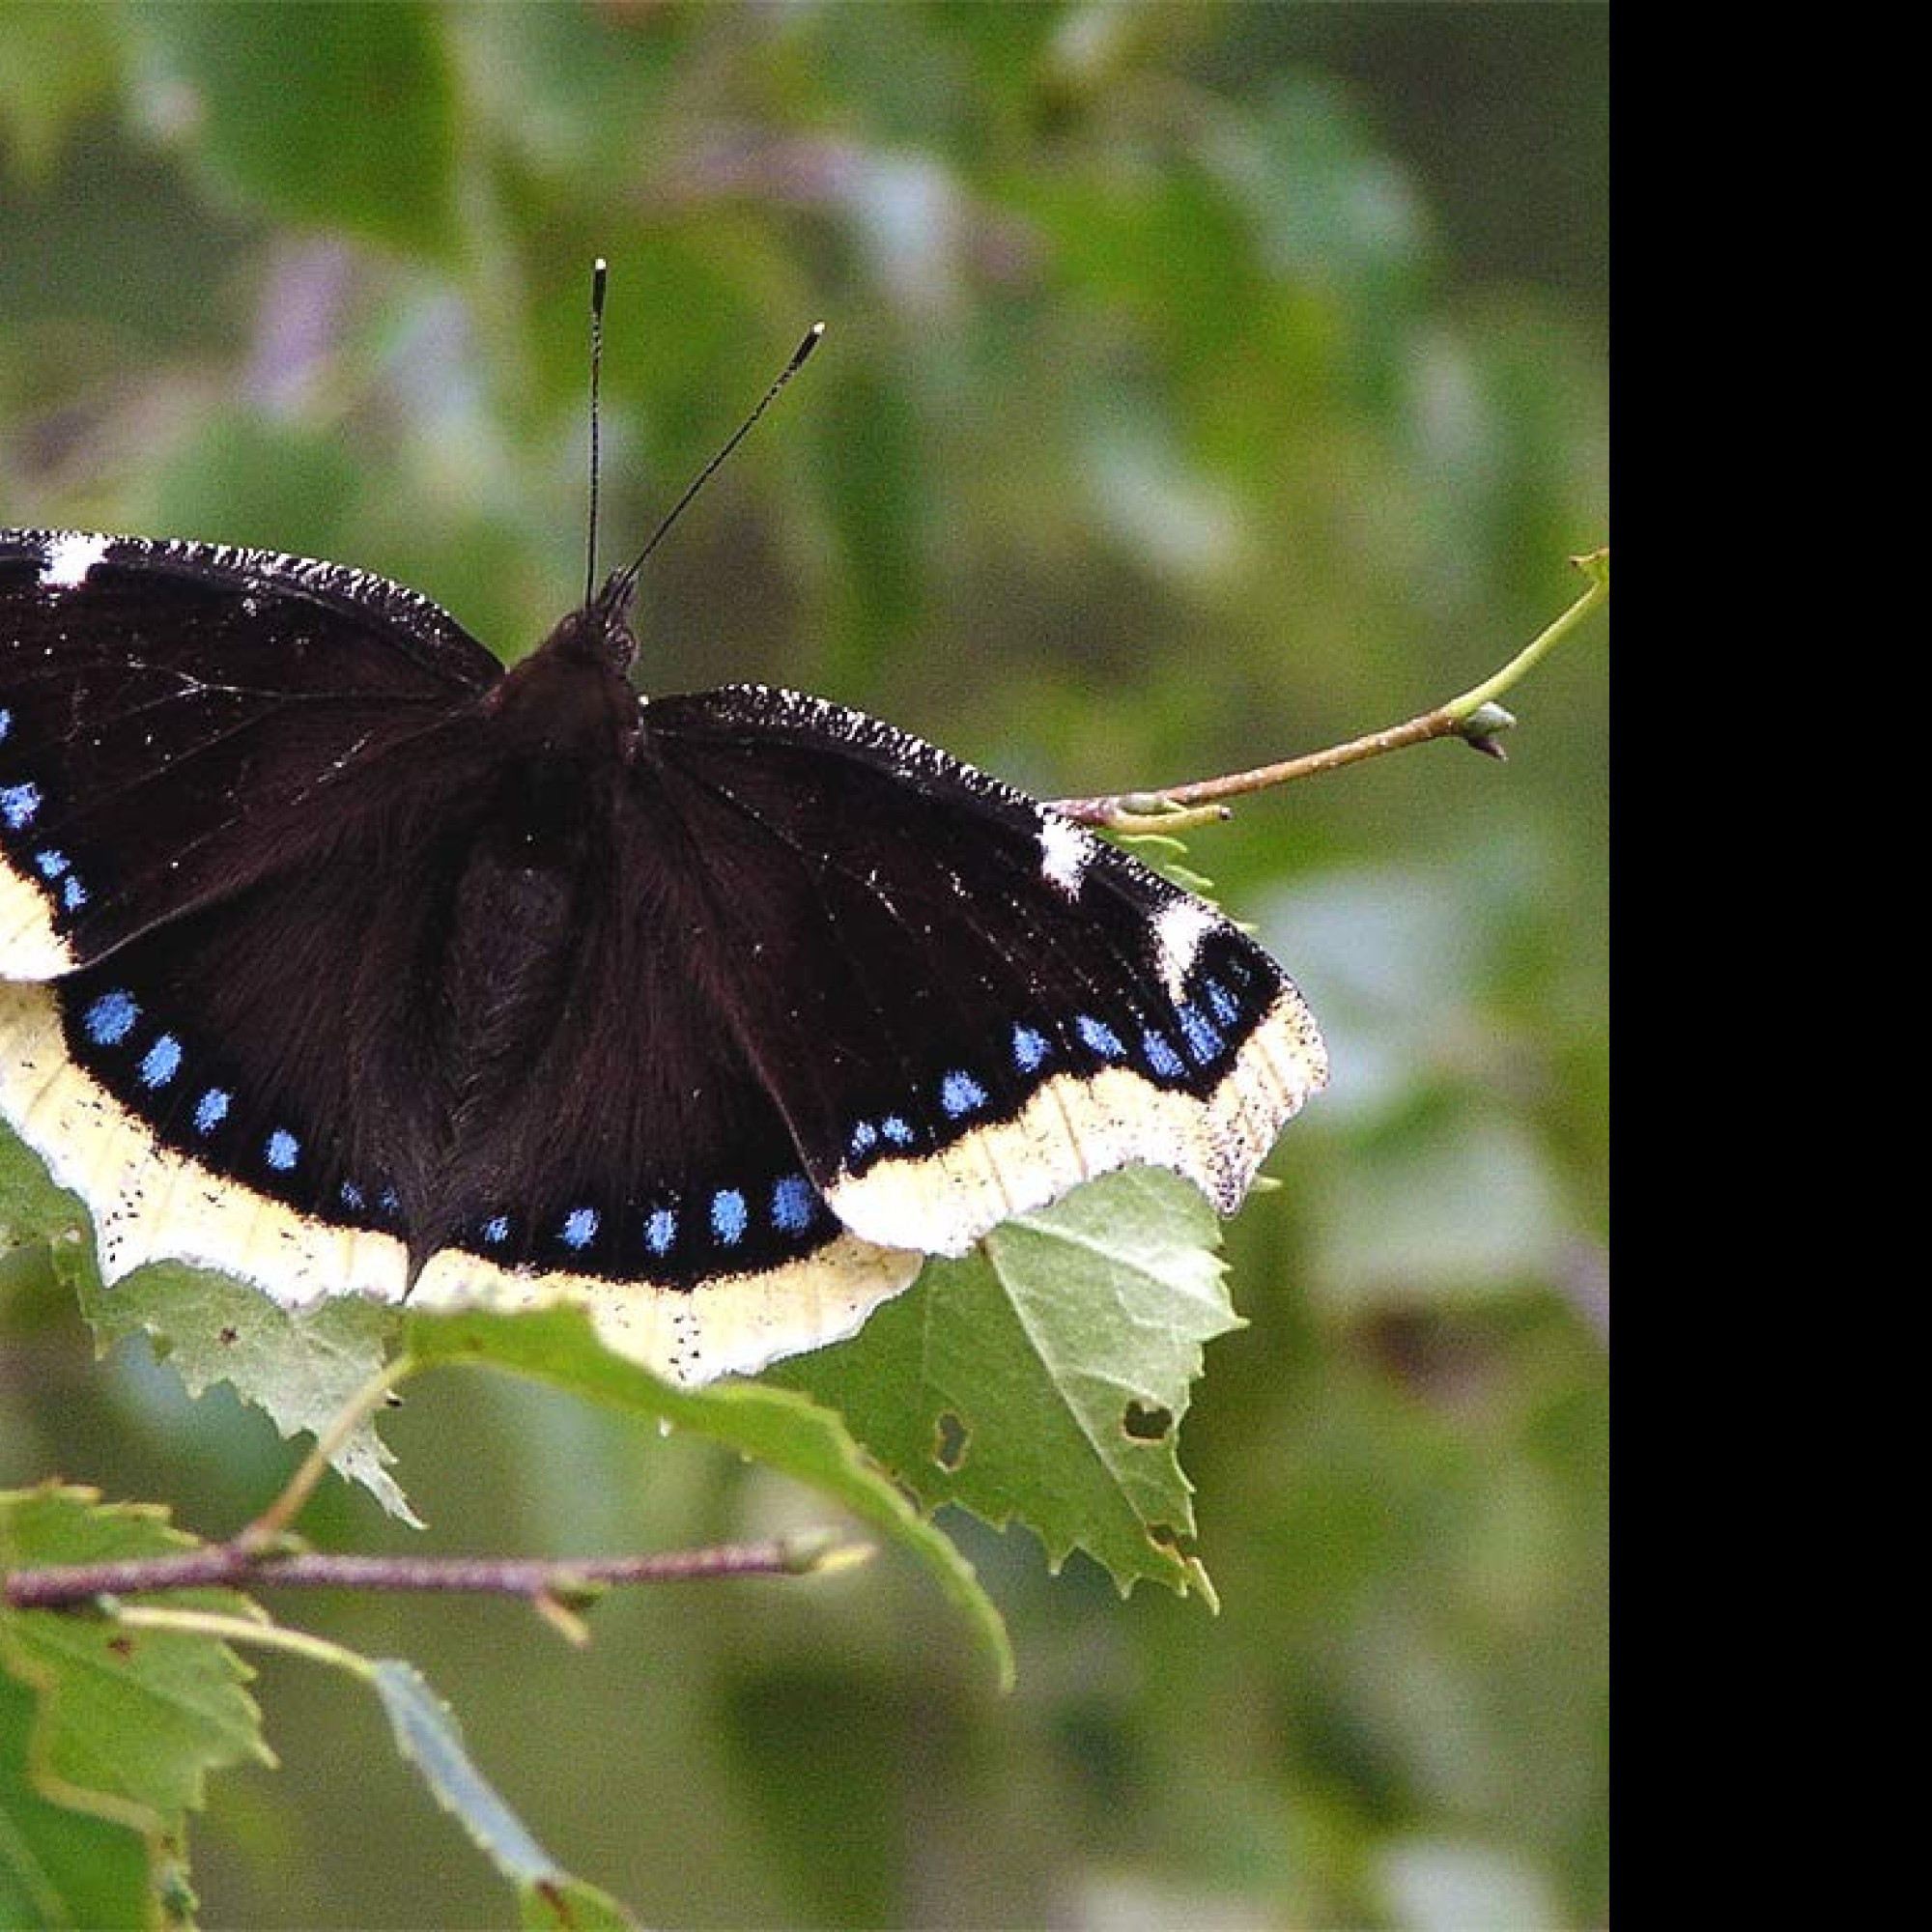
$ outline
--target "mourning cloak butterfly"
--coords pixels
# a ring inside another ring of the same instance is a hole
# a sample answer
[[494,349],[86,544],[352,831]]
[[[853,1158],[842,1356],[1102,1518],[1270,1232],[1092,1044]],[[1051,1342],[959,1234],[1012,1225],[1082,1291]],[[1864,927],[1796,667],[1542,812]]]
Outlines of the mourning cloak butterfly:
[[899,730],[815,697],[750,685],[646,699],[629,684],[631,574],[617,576],[508,671],[439,608],[399,585],[343,566],[246,549],[11,528],[0,548],[0,1111],[92,1210],[105,1280],[164,1257],[233,1271],[291,1307],[348,1293],[439,1306],[582,1302],[611,1346],[687,1381],[744,1370],[849,1334],[933,1254],[958,1254],[999,1222],[1130,1162],[1174,1168],[1232,1212],[1279,1130],[1326,1072],[1314,1019],[1277,964],[1218,913],[1068,819]]

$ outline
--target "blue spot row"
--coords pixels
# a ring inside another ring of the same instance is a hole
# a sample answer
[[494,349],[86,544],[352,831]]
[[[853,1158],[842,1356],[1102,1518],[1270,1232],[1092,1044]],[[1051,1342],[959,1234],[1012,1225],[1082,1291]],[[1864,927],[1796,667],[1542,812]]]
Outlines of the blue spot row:
[[891,1114],[876,1122],[862,1120],[853,1126],[848,1137],[848,1155],[853,1160],[862,1159],[882,1144],[902,1150],[913,1146],[918,1136],[911,1123],[898,1114]]
[[[779,1234],[796,1237],[808,1234],[822,1211],[820,1196],[806,1175],[794,1172],[776,1180],[765,1205],[769,1223]],[[737,1247],[752,1231],[754,1206],[744,1190],[724,1187],[711,1193],[704,1213],[710,1236],[719,1247]],[[592,1247],[605,1224],[600,1210],[585,1204],[569,1209],[554,1226],[554,1237],[566,1248],[581,1255]],[[654,1256],[667,1256],[676,1242],[681,1218],[677,1207],[666,1205],[650,1209],[642,1223],[643,1243]],[[483,1244],[499,1248],[509,1241],[513,1226],[510,1215],[498,1212],[480,1223],[477,1232]],[[345,1205],[359,1208],[362,1205],[360,1193],[344,1184]]]
[[63,905],[70,911],[77,911],[88,902],[88,893],[78,877],[72,873],[71,861],[65,853],[50,848],[35,853],[34,858],[35,867],[48,882],[61,881],[61,896]]
[[38,786],[30,781],[0,787],[0,817],[10,830],[20,831],[33,821],[43,805],[43,796]]
[[[131,1039],[143,1016],[140,1002],[126,988],[115,988],[97,997],[82,1014],[81,1025],[89,1039],[99,1047],[122,1047]],[[147,1042],[136,1065],[136,1076],[143,1087],[157,1094],[175,1083],[187,1057],[179,1037],[163,1030]],[[190,1118],[194,1132],[204,1140],[211,1138],[229,1117],[234,1100],[230,1090],[212,1085],[198,1094]],[[278,1124],[261,1142],[261,1157],[269,1169],[283,1175],[293,1173],[301,1162],[302,1145],[298,1135]],[[340,1194],[345,1206],[359,1209],[363,1204],[362,1192],[352,1182],[344,1182]],[[397,1206],[393,1190],[386,1191],[383,1205],[392,1209]],[[60,877],[59,868],[43,863],[43,871]],[[62,862],[59,853],[41,854],[42,859]]]
[[[1103,1063],[1118,1064],[1134,1059],[1156,1079],[1177,1083],[1189,1077],[1189,1064],[1206,1068],[1227,1051],[1229,1042],[1223,1028],[1232,1028],[1243,1015],[1239,997],[1220,980],[1208,980],[1200,989],[1214,1017],[1190,1001],[1175,1008],[1180,1037],[1179,1045],[1169,1033],[1151,1025],[1140,1028],[1134,1056],[1117,1027],[1094,1013],[1075,1014],[1069,1031],[1087,1052]],[[850,1162],[860,1163],[883,1151],[911,1150],[921,1137],[901,1115],[857,1121],[848,1132],[846,1152]],[[941,1077],[936,1097],[947,1120],[964,1122],[992,1104],[987,1087],[967,1068],[952,1068]],[[1054,1037],[1034,1025],[1015,1023],[1010,1037],[1011,1065],[1022,1075],[1037,1075],[1055,1057]]]

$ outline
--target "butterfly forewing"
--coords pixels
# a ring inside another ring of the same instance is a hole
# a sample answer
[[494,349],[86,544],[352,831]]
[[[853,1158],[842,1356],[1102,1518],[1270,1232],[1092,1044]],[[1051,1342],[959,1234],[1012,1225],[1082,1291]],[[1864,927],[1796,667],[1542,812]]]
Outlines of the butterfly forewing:
[[35,978],[101,956],[132,935],[326,847],[342,818],[367,810],[384,763],[501,674],[495,659],[433,606],[393,584],[335,566],[260,552],[66,532],[0,532],[0,972]]

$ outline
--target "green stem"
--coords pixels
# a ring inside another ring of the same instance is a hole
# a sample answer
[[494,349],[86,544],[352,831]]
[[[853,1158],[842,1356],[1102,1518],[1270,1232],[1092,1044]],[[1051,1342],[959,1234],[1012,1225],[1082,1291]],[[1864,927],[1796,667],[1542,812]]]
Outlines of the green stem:
[[1572,559],[1590,580],[1589,588],[1535,639],[1489,679],[1443,705],[1440,710],[1459,721],[1464,721],[1483,704],[1494,702],[1583,621],[1609,599],[1608,550],[1605,549]]
[[407,1351],[385,1365],[359,1389],[318,1435],[313,1446],[275,1499],[236,1536],[235,1545],[249,1552],[263,1551],[281,1541],[346,1442],[401,1381],[420,1365]]
[[1317,752],[1253,769],[1160,789],[1058,801],[1055,809],[1079,823],[1125,833],[1171,832],[1228,816],[1227,800],[1275,787],[1407,747],[1455,736],[1478,749],[1501,756],[1495,736],[1515,722],[1495,701],[1609,598],[1608,550],[1604,549],[1571,559],[1590,580],[1589,588],[1550,625],[1486,681],[1443,704],[1399,724]]
[[202,1635],[232,1643],[280,1650],[343,1671],[366,1683],[375,1682],[375,1670],[367,1660],[340,1645],[303,1632],[216,1612],[140,1605],[116,1605],[111,1614],[124,1627]]

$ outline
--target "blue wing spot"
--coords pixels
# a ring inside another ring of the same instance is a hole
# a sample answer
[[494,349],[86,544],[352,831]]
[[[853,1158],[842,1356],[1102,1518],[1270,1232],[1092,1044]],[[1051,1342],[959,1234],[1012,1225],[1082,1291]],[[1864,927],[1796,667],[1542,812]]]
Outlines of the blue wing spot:
[[561,1240],[572,1249],[580,1251],[588,1246],[595,1236],[601,1220],[596,1209],[588,1207],[579,1207],[566,1215],[559,1232]]
[[184,1057],[180,1041],[171,1034],[162,1034],[154,1042],[140,1063],[139,1077],[150,1089],[157,1089],[168,1084],[179,1070]]
[[1124,1057],[1125,1050],[1117,1034],[1106,1023],[1092,1015],[1082,1014],[1076,1020],[1076,1029],[1082,1040],[1094,1053],[1103,1059],[1118,1060]]
[[480,1230],[481,1237],[486,1243],[493,1245],[502,1245],[508,1238],[511,1227],[507,1215],[497,1214],[483,1223]]
[[795,1236],[805,1233],[810,1225],[817,1200],[816,1192],[803,1175],[790,1175],[778,1179],[773,1189],[771,1214],[773,1224],[782,1233]]
[[71,869],[71,862],[66,854],[56,849],[48,848],[34,854],[34,863],[43,878],[49,881],[56,880]]
[[39,812],[43,800],[39,787],[30,781],[0,788],[0,817],[11,830],[19,831],[29,824]]
[[855,1160],[862,1157],[877,1144],[879,1137],[878,1130],[870,1122],[861,1121],[852,1128],[848,1142],[849,1157]]
[[1015,1065],[1020,1071],[1030,1073],[1036,1071],[1046,1060],[1049,1050],[1049,1043],[1046,1037],[1037,1030],[1024,1025],[1015,1025],[1012,1036],[1012,1050]]
[[395,1189],[391,1186],[384,1187],[378,1200],[378,1206],[384,1212],[393,1215],[400,1212],[400,1201]]
[[645,1221],[644,1239],[653,1254],[661,1257],[668,1252],[675,1239],[677,1221],[676,1211],[668,1208],[660,1208],[652,1212]]
[[13,715],[10,709],[0,708],[0,742],[3,742],[10,733],[13,722]]
[[1146,1029],[1142,1036],[1142,1047],[1147,1064],[1157,1076],[1164,1079],[1178,1079],[1185,1073],[1184,1064],[1175,1047],[1164,1035],[1153,1029]]
[[1190,1055],[1198,1065],[1207,1065],[1225,1049],[1226,1042],[1223,1036],[1192,1003],[1179,1006],[1177,1010],[1184,1042]]
[[885,1117],[878,1127],[881,1135],[895,1146],[908,1147],[913,1144],[916,1137],[912,1124],[896,1114]]
[[366,1199],[361,1188],[353,1181],[345,1180],[339,1187],[339,1197],[343,1206],[353,1211],[362,1211],[366,1206]]
[[710,1212],[711,1225],[715,1236],[723,1245],[732,1246],[742,1238],[749,1225],[749,1213],[744,1195],[735,1189],[719,1190],[713,1197]]
[[131,1033],[139,1018],[139,1004],[126,990],[115,990],[101,996],[88,1009],[83,1022],[86,1032],[96,1043],[103,1046],[120,1044]]
[[88,895],[80,880],[74,876],[69,876],[65,881],[62,893],[62,901],[68,911],[77,911],[87,903]]
[[947,1073],[942,1081],[940,1096],[942,1107],[951,1118],[959,1119],[987,1105],[987,1095],[983,1087],[969,1073],[956,1069]]
[[1202,988],[1217,1019],[1223,1026],[1231,1026],[1241,1017],[1241,1008],[1235,994],[1219,980],[1208,980]]
[[265,1145],[265,1158],[270,1167],[281,1172],[292,1171],[298,1161],[300,1148],[298,1138],[286,1129],[278,1128],[270,1133]]
[[197,1132],[204,1136],[211,1134],[226,1117],[229,1111],[232,1097],[227,1091],[212,1088],[201,1095],[194,1112],[193,1123]]

